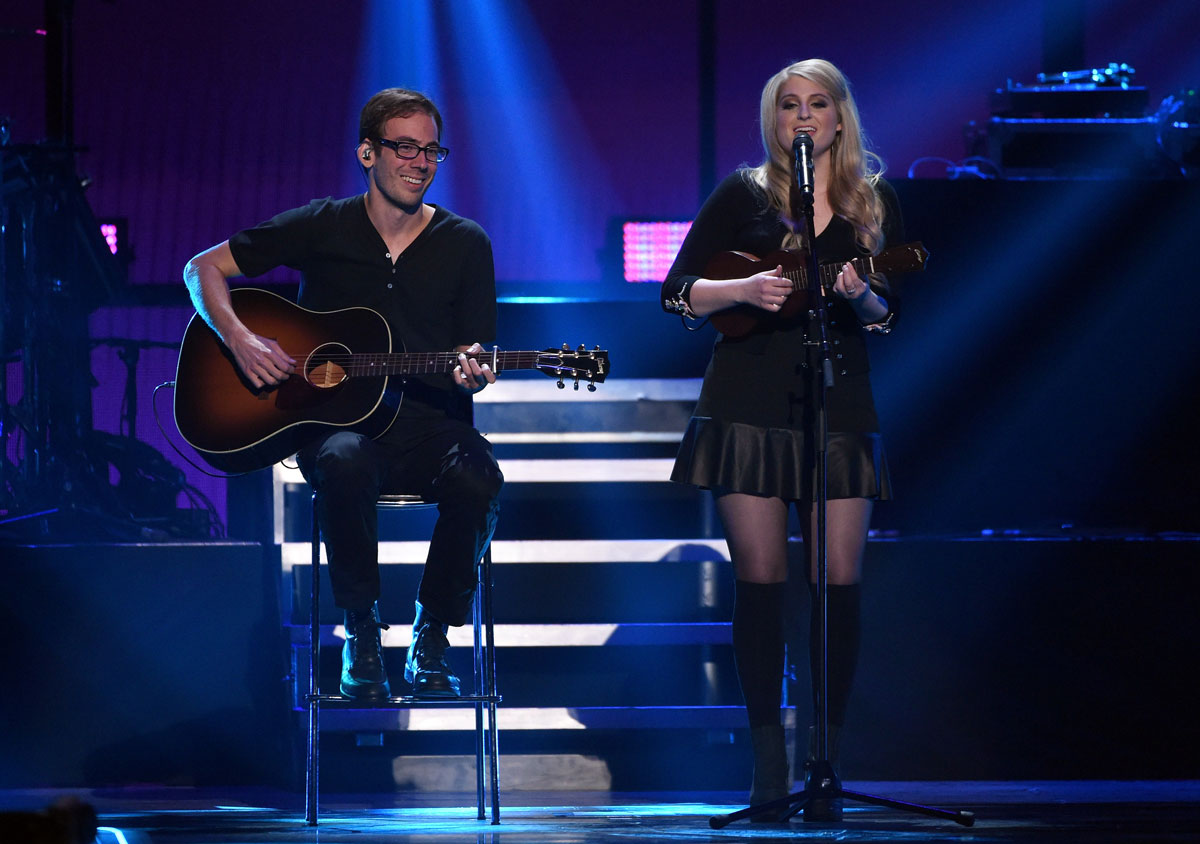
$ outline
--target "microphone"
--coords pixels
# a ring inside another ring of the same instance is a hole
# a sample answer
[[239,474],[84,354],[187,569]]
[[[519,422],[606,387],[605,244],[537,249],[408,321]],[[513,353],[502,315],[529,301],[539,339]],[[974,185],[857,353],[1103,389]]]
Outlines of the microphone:
[[813,164],[812,160],[813,140],[808,133],[801,132],[795,136],[792,147],[796,168],[796,175],[801,192],[810,196],[814,193]]

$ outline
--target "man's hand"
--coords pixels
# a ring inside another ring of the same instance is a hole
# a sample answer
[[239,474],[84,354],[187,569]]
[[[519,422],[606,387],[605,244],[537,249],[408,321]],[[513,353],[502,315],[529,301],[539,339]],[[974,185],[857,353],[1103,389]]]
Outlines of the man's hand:
[[296,361],[284,351],[275,340],[257,335],[247,329],[230,337],[226,344],[242,372],[255,388],[276,385],[286,380],[294,370]]
[[478,342],[468,347],[460,346],[455,349],[459,352],[459,365],[454,368],[452,375],[455,385],[459,388],[471,393],[479,392],[489,384],[496,382],[496,376],[487,363],[480,364],[476,356],[482,354],[484,350]]
[[227,240],[194,256],[184,268],[184,280],[197,311],[228,348],[242,373],[256,389],[281,383],[294,371],[295,361],[279,345],[275,340],[257,335],[244,324],[233,311],[228,280],[243,275],[232,254]]

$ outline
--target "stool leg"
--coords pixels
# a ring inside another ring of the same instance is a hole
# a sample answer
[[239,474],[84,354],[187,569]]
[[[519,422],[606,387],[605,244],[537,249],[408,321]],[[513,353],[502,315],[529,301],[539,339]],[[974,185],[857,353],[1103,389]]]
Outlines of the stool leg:
[[492,801],[491,812],[491,824],[499,824],[499,764],[497,706],[496,700],[498,696],[496,676],[493,605],[492,600],[493,579],[491,550],[490,545],[485,552],[482,566],[483,576],[482,600],[484,621],[486,632],[486,658],[484,662],[485,684],[488,699],[489,727],[490,784]]
[[308,695],[308,723],[305,820],[307,825],[316,826],[318,818],[319,744],[319,689],[318,674],[320,639],[319,623],[320,563],[320,526],[317,518],[316,493],[313,494],[312,531],[310,621],[309,627],[310,667]]
[[[482,625],[482,602],[483,574],[482,565],[477,565],[477,589],[472,605],[474,687],[476,697],[485,694]],[[475,719],[475,742],[477,805],[477,819],[481,820],[485,819],[485,777],[484,773],[485,743],[483,700],[477,700],[474,705]]]

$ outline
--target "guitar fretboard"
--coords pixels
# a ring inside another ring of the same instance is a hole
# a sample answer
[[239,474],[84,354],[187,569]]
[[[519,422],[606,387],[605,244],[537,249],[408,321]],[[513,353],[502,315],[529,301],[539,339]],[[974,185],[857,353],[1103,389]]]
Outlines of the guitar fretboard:
[[[362,353],[336,354],[321,358],[326,362],[342,369],[347,375],[355,377],[401,375],[432,374],[449,372],[459,365],[459,357],[457,352],[431,352],[427,353]],[[502,351],[495,354],[485,352],[475,357],[482,364],[487,364],[496,372],[515,369],[533,369],[560,365],[565,369],[572,368],[553,352],[537,351]]]

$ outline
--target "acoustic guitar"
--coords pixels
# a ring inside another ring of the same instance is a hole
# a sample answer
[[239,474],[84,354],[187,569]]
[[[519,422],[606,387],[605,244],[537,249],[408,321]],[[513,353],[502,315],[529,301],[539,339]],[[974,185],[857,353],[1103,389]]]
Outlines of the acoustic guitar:
[[[246,472],[269,466],[292,454],[317,437],[334,429],[350,429],[374,438],[385,432],[395,420],[403,394],[403,375],[450,373],[458,364],[458,352],[395,352],[391,330],[379,312],[361,306],[326,312],[311,311],[273,293],[252,287],[230,291],[235,314],[256,334],[274,339],[297,362],[296,372],[277,386],[256,388],[244,377],[227,348],[197,313],[188,324],[181,345],[175,383],[174,414],[179,433],[212,467],[228,472]],[[586,381],[590,391],[606,379],[610,370],[607,351],[563,348],[537,351],[490,351],[476,357],[495,371],[532,368],[557,379],[562,388],[565,380]]]
[[[744,278],[782,265],[784,277],[792,282],[793,291],[777,312],[770,312],[751,305],[740,305],[711,314],[710,320],[717,329],[728,337],[741,337],[761,326],[767,327],[773,321],[786,320],[809,308],[811,296],[807,276],[807,256],[803,250],[779,250],[760,258],[745,252],[722,252],[713,257],[706,268],[705,277],[713,279]],[[868,273],[888,273],[909,272],[923,270],[930,255],[919,241],[883,250],[879,255],[856,258],[849,262],[864,279]],[[825,290],[831,289],[845,261],[822,262],[818,268],[819,280]]]

